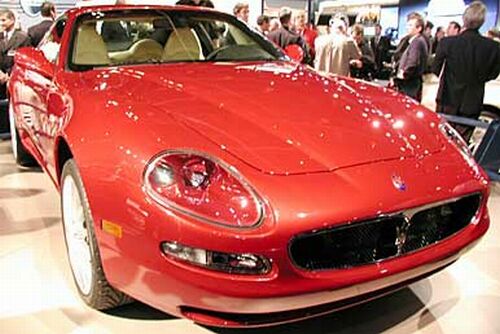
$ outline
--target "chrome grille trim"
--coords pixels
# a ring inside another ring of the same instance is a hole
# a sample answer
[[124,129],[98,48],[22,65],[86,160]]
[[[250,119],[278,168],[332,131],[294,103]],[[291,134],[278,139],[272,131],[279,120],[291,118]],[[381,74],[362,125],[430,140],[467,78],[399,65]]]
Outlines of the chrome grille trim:
[[[318,229],[297,235],[290,240],[288,247],[288,255],[294,265],[302,270],[327,270],[346,269],[359,266],[378,263],[415,252],[452,237],[477,220],[482,201],[481,193],[473,193],[467,195],[428,204],[388,214],[383,214],[370,218],[338,225],[323,229]],[[353,260],[351,264],[346,263],[349,257]],[[310,258],[303,253],[307,253],[311,250]],[[331,253],[331,263],[327,261]],[[347,239],[351,240],[352,244],[348,243]],[[339,259],[338,265],[334,262]]]

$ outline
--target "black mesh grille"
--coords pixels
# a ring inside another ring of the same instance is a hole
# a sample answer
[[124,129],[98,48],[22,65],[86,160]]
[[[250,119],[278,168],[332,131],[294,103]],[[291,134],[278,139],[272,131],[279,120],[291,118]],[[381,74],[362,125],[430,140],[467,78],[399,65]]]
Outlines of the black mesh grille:
[[293,261],[299,267],[309,270],[340,269],[369,264],[418,250],[444,239],[458,232],[468,225],[479,208],[480,202],[480,194],[475,194],[460,199],[456,201],[431,207],[427,206],[420,210],[412,210],[399,214],[337,227],[299,236],[293,239],[290,246],[290,254]]

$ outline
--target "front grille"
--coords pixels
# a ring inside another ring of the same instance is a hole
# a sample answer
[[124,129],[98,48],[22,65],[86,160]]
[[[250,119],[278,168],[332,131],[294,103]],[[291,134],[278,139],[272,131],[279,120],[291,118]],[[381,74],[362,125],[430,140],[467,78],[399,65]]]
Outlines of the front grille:
[[313,232],[295,237],[290,243],[290,255],[294,264],[303,269],[312,270],[343,269],[377,262],[416,251],[440,241],[457,233],[469,224],[479,209],[481,198],[480,194],[474,194],[452,201],[430,205],[392,215]]

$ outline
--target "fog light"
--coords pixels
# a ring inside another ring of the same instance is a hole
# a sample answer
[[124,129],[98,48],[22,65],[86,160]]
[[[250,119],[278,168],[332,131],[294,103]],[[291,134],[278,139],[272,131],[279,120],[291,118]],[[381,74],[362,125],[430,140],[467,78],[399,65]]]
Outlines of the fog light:
[[169,257],[209,269],[224,272],[235,274],[265,274],[271,271],[271,265],[269,260],[261,256],[252,254],[242,254],[226,253],[213,251],[190,247],[173,242],[163,242],[161,245],[162,251]]

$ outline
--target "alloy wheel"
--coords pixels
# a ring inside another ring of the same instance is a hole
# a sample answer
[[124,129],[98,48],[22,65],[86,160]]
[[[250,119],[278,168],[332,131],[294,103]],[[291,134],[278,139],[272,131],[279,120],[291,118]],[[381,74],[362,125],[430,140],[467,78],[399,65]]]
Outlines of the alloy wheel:
[[92,255],[89,242],[89,235],[87,229],[87,224],[83,208],[79,191],[76,185],[75,181],[71,175],[67,175],[64,179],[63,183],[62,192],[63,220],[70,264],[77,284],[82,294],[87,295],[91,292],[93,278],[92,259]]

